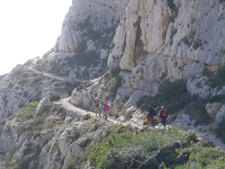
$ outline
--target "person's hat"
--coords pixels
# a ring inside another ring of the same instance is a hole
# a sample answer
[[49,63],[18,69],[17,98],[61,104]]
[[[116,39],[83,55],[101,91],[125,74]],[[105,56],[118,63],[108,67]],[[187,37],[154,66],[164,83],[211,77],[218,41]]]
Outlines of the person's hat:
[[164,109],[164,106],[161,106],[161,109]]

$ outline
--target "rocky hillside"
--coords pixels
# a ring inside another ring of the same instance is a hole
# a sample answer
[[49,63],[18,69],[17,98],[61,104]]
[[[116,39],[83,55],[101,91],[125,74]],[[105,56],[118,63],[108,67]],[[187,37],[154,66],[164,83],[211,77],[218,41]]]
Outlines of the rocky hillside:
[[19,109],[33,100],[37,97],[41,98],[55,94],[63,95],[68,93],[69,95],[73,89],[81,83],[104,74],[107,69],[107,60],[109,51],[109,47],[115,33],[117,27],[124,13],[125,8],[129,0],[112,0],[108,1],[94,0],[85,0],[87,1],[74,0],[63,23],[61,33],[54,48],[49,51],[41,58],[37,58],[30,60],[23,65],[19,65],[11,72],[0,79],[1,86],[0,91],[0,119],[8,117]]
[[62,29],[61,34],[58,39],[56,43],[55,48],[45,55],[42,59],[38,60],[35,65],[35,69],[49,72],[63,76],[69,77],[75,81],[80,80],[87,80],[92,79],[98,77],[103,74],[107,69],[107,64],[106,64],[109,52],[109,47],[114,36],[117,27],[124,13],[125,8],[130,0],[111,0],[107,1],[97,0],[91,1],[93,0],[73,0],[72,4],[67,15],[62,25]]
[[[225,137],[224,133],[225,125],[225,48],[224,44],[225,40],[225,0],[207,0],[97,0],[74,0],[62,25],[62,31],[54,47],[41,58],[36,58],[16,67],[9,73],[0,77],[0,168],[21,169],[61,168],[66,169],[83,168],[87,169],[100,168],[151,168],[156,169],[165,167],[178,169],[203,167],[208,168],[224,168],[225,153],[219,148],[215,148],[211,141],[224,149]],[[185,130],[193,129],[210,141],[204,141],[196,135],[194,131],[183,132],[181,127],[168,127],[164,131],[158,118],[154,119],[157,124],[156,128],[151,127],[146,120],[146,113],[149,103],[158,110],[163,104],[169,113],[168,123],[175,126],[180,124]],[[95,107],[92,100],[97,97],[103,101],[108,101],[111,108],[108,121],[94,115]]]
[[[158,1],[150,0],[136,0],[130,2],[116,32],[113,42],[113,47],[109,55],[108,66],[112,71],[118,73],[115,78],[119,77],[120,84],[116,91],[108,90],[113,83],[111,80],[100,80],[84,90],[79,90],[75,89],[72,95],[73,104],[88,106],[93,98],[98,97],[104,100],[109,98],[114,106],[119,99],[133,105],[143,96],[149,97],[141,100],[139,103],[150,103],[157,107],[163,104],[167,105],[171,114],[178,112],[185,108],[184,112],[189,113],[190,119],[197,117],[210,121],[214,128],[219,125],[225,115],[224,98],[225,93],[224,88],[225,83],[224,78],[225,49],[224,45],[225,37],[225,31],[222,25],[225,25],[224,11],[225,3],[221,1],[200,0],[194,1],[162,0]],[[110,92],[114,92],[113,97],[106,97]],[[164,97],[159,97],[163,94],[167,95]],[[164,89],[171,90],[166,92]]]

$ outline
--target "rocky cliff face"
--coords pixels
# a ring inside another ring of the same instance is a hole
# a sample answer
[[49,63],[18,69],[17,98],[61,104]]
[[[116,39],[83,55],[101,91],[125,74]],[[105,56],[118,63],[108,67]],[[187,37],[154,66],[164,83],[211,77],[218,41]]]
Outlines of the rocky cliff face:
[[0,118],[6,118],[31,101],[36,97],[43,97],[55,94],[63,95],[75,88],[79,84],[104,74],[107,69],[107,61],[109,50],[109,46],[112,40],[118,24],[124,14],[125,8],[129,1],[129,0],[104,1],[100,0],[74,0],[64,21],[62,27],[61,35],[59,37],[55,46],[41,58],[32,59],[24,65],[20,65],[7,75],[1,78],[0,101]]
[[[225,31],[222,25],[225,25],[224,10],[224,4],[217,1],[203,0],[193,1],[159,0],[161,1],[147,0],[131,1],[126,11],[125,17],[120,25],[114,38],[115,46],[109,56],[108,65],[111,69],[120,69],[126,72],[126,87],[145,90],[153,93],[157,93],[158,85],[161,77],[171,79],[169,80],[185,79],[189,82],[189,86],[193,86],[188,90],[193,94],[197,94],[203,97],[207,96],[211,91],[206,82],[208,78],[204,74],[204,70],[208,69],[213,72],[223,65],[225,61],[224,52]],[[204,87],[200,90],[196,90],[196,80],[200,83],[204,83]]]
[[[218,69],[222,68],[225,62],[225,49],[224,45],[225,39],[225,31],[222,26],[225,25],[224,11],[225,3],[221,1],[200,0],[196,1],[161,0],[157,1],[151,0],[131,0],[127,8],[124,16],[117,29],[113,43],[113,47],[109,55],[108,62],[108,66],[113,72],[120,71],[119,76],[123,79],[121,85],[115,97],[109,98],[114,106],[117,101],[128,97],[128,103],[135,104],[144,95],[154,95],[158,93],[160,85],[167,79],[173,81],[184,79],[187,83],[187,90],[192,95],[196,95],[201,98],[206,98],[210,96],[224,95],[225,92],[222,86],[215,88],[211,87],[210,82],[213,76]],[[107,91],[106,86],[111,85],[109,80],[104,82],[100,81],[84,90],[73,90],[72,99],[75,105],[83,105],[87,108],[93,98],[97,96],[104,99],[112,91]],[[215,119],[216,126],[221,121],[225,111],[222,105],[221,100],[219,104],[209,103],[206,107],[207,112],[211,118]]]
[[[0,168],[12,168],[19,165],[20,168],[67,168],[72,162],[85,167],[87,161],[87,157],[93,149],[98,144],[113,131],[120,131],[122,127],[102,120],[96,121],[89,116],[66,108],[56,103],[51,103],[45,98],[47,106],[39,105],[36,112],[37,103],[27,104],[39,98],[48,97],[53,94],[64,95],[73,88],[77,87],[72,93],[71,101],[74,105],[93,110],[94,106],[92,101],[95,97],[108,102],[113,107],[110,115],[123,122],[131,117],[135,124],[142,124],[143,114],[130,105],[136,106],[137,101],[143,96],[154,97],[159,91],[159,86],[167,80],[174,81],[183,79],[189,93],[203,99],[210,97],[211,102],[201,103],[211,121],[208,126],[198,127],[204,130],[210,130],[217,126],[225,116],[225,108],[224,103],[225,89],[224,84],[213,88],[210,82],[214,74],[225,64],[225,32],[224,28],[225,22],[225,2],[221,1],[199,0],[106,0],[74,0],[62,25],[62,31],[55,46],[41,58],[37,58],[17,67],[10,73],[0,78],[0,131]],[[169,122],[195,127],[182,106],[182,111],[170,116]],[[196,104],[188,96],[190,105],[189,110]],[[109,67],[111,72],[104,73]],[[92,168],[88,164],[85,168]],[[193,110],[192,115],[197,116]],[[27,105],[24,109],[17,111]],[[87,82],[79,86],[83,82]]]
[[92,1],[88,0],[87,1],[81,0],[73,0],[72,4],[67,15],[66,16],[62,26],[61,34],[56,42],[55,49],[46,55],[43,59],[39,60],[36,66],[35,66],[38,70],[42,70],[58,74],[64,76],[66,76],[76,81],[79,80],[84,81],[98,77],[103,74],[108,69],[106,64],[108,56],[109,51],[109,47],[115,33],[118,24],[124,14],[125,7],[128,5],[129,0],[104,1],[100,0],[96,0]]

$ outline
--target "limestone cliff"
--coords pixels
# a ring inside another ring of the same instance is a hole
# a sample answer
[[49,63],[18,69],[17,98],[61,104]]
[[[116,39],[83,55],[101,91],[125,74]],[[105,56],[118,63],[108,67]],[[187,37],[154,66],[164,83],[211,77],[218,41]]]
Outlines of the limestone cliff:
[[[97,97],[111,101],[115,106],[120,99],[130,104],[136,105],[136,103],[143,95],[154,96],[159,92],[159,87],[167,79],[174,81],[182,79],[186,82],[188,91],[192,96],[196,95],[201,98],[207,98],[212,96],[225,95],[224,86],[212,87],[211,80],[218,70],[222,68],[225,62],[225,32],[224,28],[225,22],[225,13],[224,9],[225,5],[224,1],[196,0],[187,1],[185,0],[161,0],[157,1],[153,0],[131,0],[126,10],[125,14],[118,27],[113,42],[113,47],[109,55],[108,62],[108,67],[114,72],[119,72],[119,75],[122,79],[121,85],[117,92],[113,97],[109,97],[113,92],[107,88],[112,84],[110,80],[101,80],[93,82],[94,84],[83,90],[74,90],[72,96],[73,103],[76,105],[82,105],[88,109],[93,98]],[[215,101],[215,103],[208,103],[205,107],[209,116],[215,121],[216,127],[225,115],[224,112],[223,101]]]
[[[201,132],[214,132],[225,116],[225,83],[212,87],[211,81],[218,70],[222,68],[225,62],[225,9],[225,2],[220,0],[128,0],[73,0],[62,26],[62,31],[54,47],[41,58],[35,58],[22,65],[17,66],[12,72],[0,78],[0,168],[13,168],[17,166],[21,168],[65,168],[81,166],[88,169],[93,168],[88,163],[88,155],[112,132],[120,132],[126,127],[136,134],[138,128],[144,130],[142,122],[146,118],[143,112],[135,107],[142,96],[147,96],[154,99],[155,96],[159,96],[159,107],[163,98],[158,95],[160,86],[168,81],[173,82],[182,79],[182,84],[168,93],[171,98],[179,87],[183,87],[181,95],[170,103],[171,107],[175,107],[179,98],[184,106],[177,111],[171,112],[168,122],[176,125],[181,123],[184,127],[197,129]],[[96,120],[86,112],[73,106],[69,102],[75,105],[87,109],[94,110],[93,100],[95,97],[108,102],[112,109],[110,110],[111,121]],[[56,94],[67,97],[66,93],[70,92],[74,89],[70,98],[63,99],[58,102],[50,102],[47,97]],[[207,116],[207,124],[195,125],[195,117],[200,116],[196,113],[201,114],[200,118]],[[127,124],[132,124],[139,126],[133,129]],[[44,98],[40,103],[34,101]],[[191,108],[195,107],[200,110],[195,111]],[[119,126],[120,122],[127,127]],[[188,95],[195,95],[199,97],[192,97]],[[185,109],[190,110],[188,115]],[[187,99],[188,106],[185,105]],[[106,72],[109,67],[110,71]]]
[[[225,31],[222,26],[225,24],[224,11],[225,4],[218,1],[202,0],[195,1],[161,0],[157,1],[151,0],[135,0],[130,2],[126,12],[125,16],[117,30],[116,34],[114,38],[115,46],[109,56],[108,65],[111,69],[120,69],[127,72],[126,77],[126,87],[145,90],[153,93],[157,93],[157,88],[159,83],[160,77],[168,78],[171,80],[186,79],[191,87],[188,88],[192,94],[197,94],[203,97],[207,96],[212,91],[206,82],[208,78],[204,76],[204,70],[208,69],[210,71],[215,72],[218,68],[222,67],[225,61],[225,49],[224,45],[225,39]],[[196,90],[195,81],[201,83],[205,82],[200,90]],[[205,77],[198,81],[199,77]]]
[[43,57],[30,60],[26,63],[17,67],[10,73],[0,79],[1,83],[0,96],[0,118],[6,118],[15,112],[20,108],[32,101],[36,97],[43,97],[55,94],[63,95],[68,93],[82,82],[98,77],[103,74],[104,74],[107,69],[107,61],[109,50],[109,46],[112,40],[118,24],[124,14],[125,7],[130,0],[112,0],[108,1],[98,0],[73,0],[72,4],[64,20],[61,33],[54,48],[48,51]]
[[98,0],[90,1],[92,0],[73,0],[72,4],[66,17],[62,25],[62,30],[60,35],[55,45],[55,49],[46,54],[43,59],[42,57],[35,66],[36,69],[58,74],[62,76],[67,76],[75,81],[82,80],[84,81],[98,77],[103,74],[107,69],[107,60],[109,51],[109,47],[114,35],[119,22],[124,14],[125,8],[130,0],[112,0],[108,1]]

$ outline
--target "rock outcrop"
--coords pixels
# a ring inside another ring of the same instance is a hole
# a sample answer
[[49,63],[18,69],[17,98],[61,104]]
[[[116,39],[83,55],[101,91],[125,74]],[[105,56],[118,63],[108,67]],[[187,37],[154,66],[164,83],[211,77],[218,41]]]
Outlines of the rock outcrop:
[[107,59],[109,51],[109,46],[112,40],[119,22],[124,14],[124,12],[129,0],[111,0],[107,1],[97,0],[73,0],[72,4],[62,26],[62,30],[54,48],[50,50],[41,58],[37,58],[30,60],[23,65],[18,66],[10,73],[0,78],[0,82],[1,86],[0,91],[0,118],[6,118],[28,103],[34,100],[35,97],[43,98],[44,97],[48,97],[52,94],[57,94],[62,95],[69,93],[81,83],[104,74],[107,69]]
[[[209,86],[208,76],[203,78],[205,70],[213,72],[222,66],[225,62],[224,52],[225,32],[222,25],[225,25],[224,10],[224,3],[220,3],[219,1],[201,0],[196,1],[174,0],[167,1],[163,0],[158,1],[150,0],[132,0],[126,10],[126,13],[120,25],[114,38],[115,45],[109,56],[108,65],[111,69],[119,69],[130,72],[126,76],[128,80],[127,84],[132,88],[145,90],[156,94],[160,77],[168,78],[171,80],[184,79],[188,80],[190,93],[199,95],[205,97],[212,92]],[[151,88],[144,86],[146,83],[151,84]],[[198,83],[203,83],[201,87],[197,87]]]
[[[194,118],[196,112],[203,110],[199,115],[207,114],[211,119],[207,127],[198,127],[205,131],[214,130],[221,122],[225,116],[225,108],[224,104],[225,88],[224,84],[213,88],[210,82],[215,74],[225,63],[225,28],[225,2],[221,1],[201,0],[80,0],[73,0],[72,4],[62,26],[62,32],[54,47],[41,58],[35,58],[22,65],[20,65],[7,75],[0,77],[0,168],[8,167],[12,168],[19,164],[27,167],[24,168],[66,168],[74,163],[87,162],[90,151],[112,132],[119,132],[123,127],[101,120],[97,121],[86,114],[68,110],[56,103],[51,103],[47,98],[53,94],[63,95],[72,92],[71,103],[86,109],[94,109],[93,99],[97,97],[101,100],[108,101],[112,109],[111,115],[120,121],[130,121],[141,126],[144,113],[135,108],[137,102],[142,96],[153,97],[157,95],[161,84],[167,80],[174,81],[182,79],[187,85],[186,93],[196,97],[188,97],[190,105],[188,110],[192,111],[192,107],[197,104],[198,111],[193,111],[190,117],[185,111],[184,107],[169,118],[168,122],[175,124],[181,124],[185,127],[196,128]],[[21,109],[29,103],[41,100],[39,98],[44,98],[37,108]],[[210,102],[204,104],[195,98],[206,99],[211,98]],[[185,98],[180,101],[185,103]],[[109,67],[110,71],[106,72]],[[87,167],[91,168],[88,163]]]
[[36,113],[37,115],[41,115],[44,111],[48,110],[50,106],[50,101],[48,97],[44,97],[40,102],[38,105],[37,110],[36,108]]
[[[105,90],[105,86],[108,86],[108,82],[100,82],[99,86],[96,83],[83,91],[74,91],[72,95],[72,100],[75,105],[83,104],[83,98],[93,99],[97,96],[103,99],[110,99],[113,105],[119,100],[126,98],[132,100],[131,96],[135,95],[138,99],[144,95],[142,93],[153,96],[159,92],[160,85],[167,79],[174,81],[182,79],[187,82],[187,91],[193,96],[197,96],[203,99],[215,95],[225,94],[223,85],[214,89],[210,84],[212,78],[218,70],[222,68],[225,62],[225,49],[224,45],[225,39],[225,31],[222,25],[225,25],[225,3],[221,1],[199,0],[195,1],[161,0],[157,1],[151,0],[131,0],[126,10],[125,14],[118,27],[112,44],[107,63],[112,72],[119,72],[119,76],[122,77],[121,87],[117,92],[116,97],[106,97],[110,92]],[[207,114],[213,119],[220,119],[219,117],[223,116],[223,109],[218,109],[224,104],[220,102],[219,107],[215,104],[206,106]],[[97,88],[99,92],[91,92],[93,91]],[[217,126],[220,120],[215,120]],[[139,95],[137,97],[137,91],[141,91]],[[130,102],[134,105],[136,103]]]
[[55,48],[45,55],[44,58],[40,59],[35,66],[36,69],[58,74],[62,76],[66,76],[75,81],[86,81],[98,77],[103,74],[107,69],[107,64],[106,64],[109,51],[109,47],[115,33],[117,27],[121,19],[124,14],[124,10],[129,2],[129,0],[111,0],[107,1],[97,0],[74,0],[64,21],[62,25],[62,30],[60,35],[56,43]]

